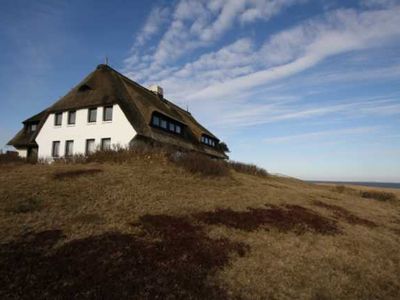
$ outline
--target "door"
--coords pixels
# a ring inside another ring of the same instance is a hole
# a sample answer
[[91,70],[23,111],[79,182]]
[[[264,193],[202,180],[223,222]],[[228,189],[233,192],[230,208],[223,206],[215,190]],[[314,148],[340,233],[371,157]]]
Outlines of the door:
[[38,156],[38,147],[29,147],[28,149],[27,156],[27,160],[30,162],[37,162]]

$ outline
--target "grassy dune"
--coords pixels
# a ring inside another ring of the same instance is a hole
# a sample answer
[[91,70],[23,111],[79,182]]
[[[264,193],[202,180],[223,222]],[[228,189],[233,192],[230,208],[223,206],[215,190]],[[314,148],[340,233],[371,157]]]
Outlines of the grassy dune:
[[53,165],[0,165],[0,299],[104,298],[129,299],[145,298],[218,299],[400,299],[400,193],[387,201],[361,197],[361,187],[346,188],[308,184],[297,180],[272,176],[264,177],[254,176],[230,170],[228,175],[211,177],[193,174],[163,158],[149,156],[123,163],[100,163]]

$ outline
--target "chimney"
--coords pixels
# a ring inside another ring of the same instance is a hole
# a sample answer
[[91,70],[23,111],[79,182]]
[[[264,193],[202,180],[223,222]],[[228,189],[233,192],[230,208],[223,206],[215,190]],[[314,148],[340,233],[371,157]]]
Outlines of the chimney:
[[148,89],[156,94],[161,98],[163,98],[163,88],[161,86],[155,85],[150,85]]

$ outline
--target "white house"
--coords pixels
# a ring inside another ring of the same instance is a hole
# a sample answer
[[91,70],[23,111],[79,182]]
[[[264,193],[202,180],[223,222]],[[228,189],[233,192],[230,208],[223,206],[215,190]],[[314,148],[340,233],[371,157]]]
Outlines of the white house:
[[23,122],[23,127],[8,144],[16,148],[20,156],[32,159],[51,159],[78,154],[89,154],[97,149],[109,149],[112,145],[129,146],[138,140],[153,143],[169,144],[185,150],[196,151],[218,158],[226,158],[226,145],[220,142],[213,134],[198,123],[189,112],[182,109],[164,98],[162,89],[156,85],[148,89],[131,80],[107,65],[99,65],[94,71],[62,98],[46,109]]

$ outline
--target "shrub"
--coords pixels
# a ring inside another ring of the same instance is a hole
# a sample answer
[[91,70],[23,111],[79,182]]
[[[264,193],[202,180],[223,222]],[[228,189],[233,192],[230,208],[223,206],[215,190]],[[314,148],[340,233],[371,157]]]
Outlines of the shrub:
[[225,176],[229,175],[229,169],[226,163],[222,161],[213,159],[201,154],[190,152],[192,153],[183,153],[176,155],[171,155],[169,159],[178,166],[183,168],[187,171],[191,173],[198,174],[205,176]]
[[396,195],[394,193],[379,191],[363,191],[359,193],[361,193],[361,197],[365,198],[378,200],[381,201],[391,201],[396,199]]
[[346,189],[347,188],[343,185],[338,185],[334,187],[334,190],[339,193],[343,193]]
[[249,164],[233,161],[229,161],[228,164],[229,167],[234,170],[238,172],[252,175],[256,176],[265,177],[269,176],[268,172],[264,169],[257,166],[253,164]]
[[96,162],[101,163],[108,162],[119,163],[123,163],[131,161],[138,159],[147,158],[147,159],[156,157],[160,158],[165,157],[173,151],[168,147],[154,146],[141,143],[129,148],[122,147],[118,145],[114,145],[112,149],[108,150],[99,150],[87,156],[85,162]]
[[39,198],[35,197],[31,197],[31,198],[21,200],[17,200],[17,201],[12,203],[6,210],[9,212],[14,213],[25,213],[37,211],[41,209],[42,207],[42,202]]
[[13,151],[8,151],[5,153],[0,152],[0,164],[15,163],[23,163],[27,161],[25,159],[20,157],[17,152]]
[[73,178],[85,175],[91,175],[96,174],[103,171],[102,169],[95,168],[93,169],[81,169],[62,171],[58,171],[53,174],[53,178],[56,179],[60,179]]

